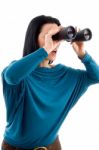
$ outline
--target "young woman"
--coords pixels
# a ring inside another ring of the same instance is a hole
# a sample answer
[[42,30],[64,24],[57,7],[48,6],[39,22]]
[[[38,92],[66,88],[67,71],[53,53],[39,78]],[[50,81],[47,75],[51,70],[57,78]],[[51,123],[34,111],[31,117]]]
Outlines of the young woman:
[[24,46],[23,56],[21,59],[12,61],[8,66],[3,69],[2,74],[3,92],[6,106],[7,116],[7,124],[5,128],[4,137],[2,144],[2,150],[34,150],[61,150],[61,145],[59,139],[58,133],[61,126],[68,113],[78,100],[85,92],[89,86],[94,84],[99,83],[99,67],[89,54],[84,50],[84,46],[83,42],[74,42],[71,44],[78,57],[85,66],[86,70],[76,69],[67,66],[60,63],[55,65],[52,64],[56,58],[59,46],[62,41],[53,41],[51,36],[60,31],[62,27],[58,19],[48,16],[41,15],[36,17],[32,19],[28,27],[26,34]]

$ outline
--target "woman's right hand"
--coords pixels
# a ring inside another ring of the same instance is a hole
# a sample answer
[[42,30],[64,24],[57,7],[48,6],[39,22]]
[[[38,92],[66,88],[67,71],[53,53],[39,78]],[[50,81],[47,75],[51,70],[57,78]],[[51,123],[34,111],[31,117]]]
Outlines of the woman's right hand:
[[58,26],[57,28],[54,28],[50,30],[49,31],[45,36],[45,43],[43,47],[47,52],[48,54],[52,51],[57,47],[60,45],[60,41],[53,41],[52,36],[59,32],[61,30],[62,26]]

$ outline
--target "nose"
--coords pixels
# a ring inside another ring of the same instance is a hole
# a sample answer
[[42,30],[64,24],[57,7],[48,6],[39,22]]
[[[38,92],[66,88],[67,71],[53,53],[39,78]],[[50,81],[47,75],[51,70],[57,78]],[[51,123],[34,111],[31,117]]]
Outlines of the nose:
[[60,41],[54,40],[53,43],[56,44]]
[[60,41],[55,41],[57,40],[53,41],[53,44],[56,45],[56,43],[58,47],[60,45]]

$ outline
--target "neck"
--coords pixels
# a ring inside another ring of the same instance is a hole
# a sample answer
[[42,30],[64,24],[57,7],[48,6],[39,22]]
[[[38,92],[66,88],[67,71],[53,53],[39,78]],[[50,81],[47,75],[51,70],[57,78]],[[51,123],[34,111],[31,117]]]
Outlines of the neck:
[[49,60],[48,60],[41,62],[39,66],[41,67],[45,67],[50,68],[54,66],[50,64],[49,65]]

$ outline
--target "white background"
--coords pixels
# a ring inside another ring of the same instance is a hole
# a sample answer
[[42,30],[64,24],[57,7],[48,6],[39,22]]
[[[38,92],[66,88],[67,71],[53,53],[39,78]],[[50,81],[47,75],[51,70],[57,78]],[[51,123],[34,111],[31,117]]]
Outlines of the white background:
[[[12,60],[16,59],[20,59],[22,56],[24,42],[25,34],[28,25],[31,19],[41,14],[48,15],[58,18],[63,26],[74,25],[72,26],[77,26],[82,29],[88,27],[92,30],[93,36],[91,41],[85,42],[85,48],[87,51],[96,61],[99,65],[99,24],[98,17],[99,13],[98,0],[69,0],[70,1],[62,0],[41,0],[43,1],[37,0],[8,0],[10,1],[4,0],[0,0],[0,73],[5,66],[9,64]],[[60,139],[62,147],[62,150],[99,150],[99,92],[99,84],[95,84],[89,88],[85,94],[80,98],[78,102],[74,107],[69,113],[59,131]],[[60,63],[77,68],[85,69],[84,65],[81,62],[77,57],[71,46],[67,41],[61,44],[58,52],[57,57],[54,63]],[[4,101],[2,91],[2,85],[0,82],[0,144],[3,138],[3,134],[6,122],[6,113]]]

